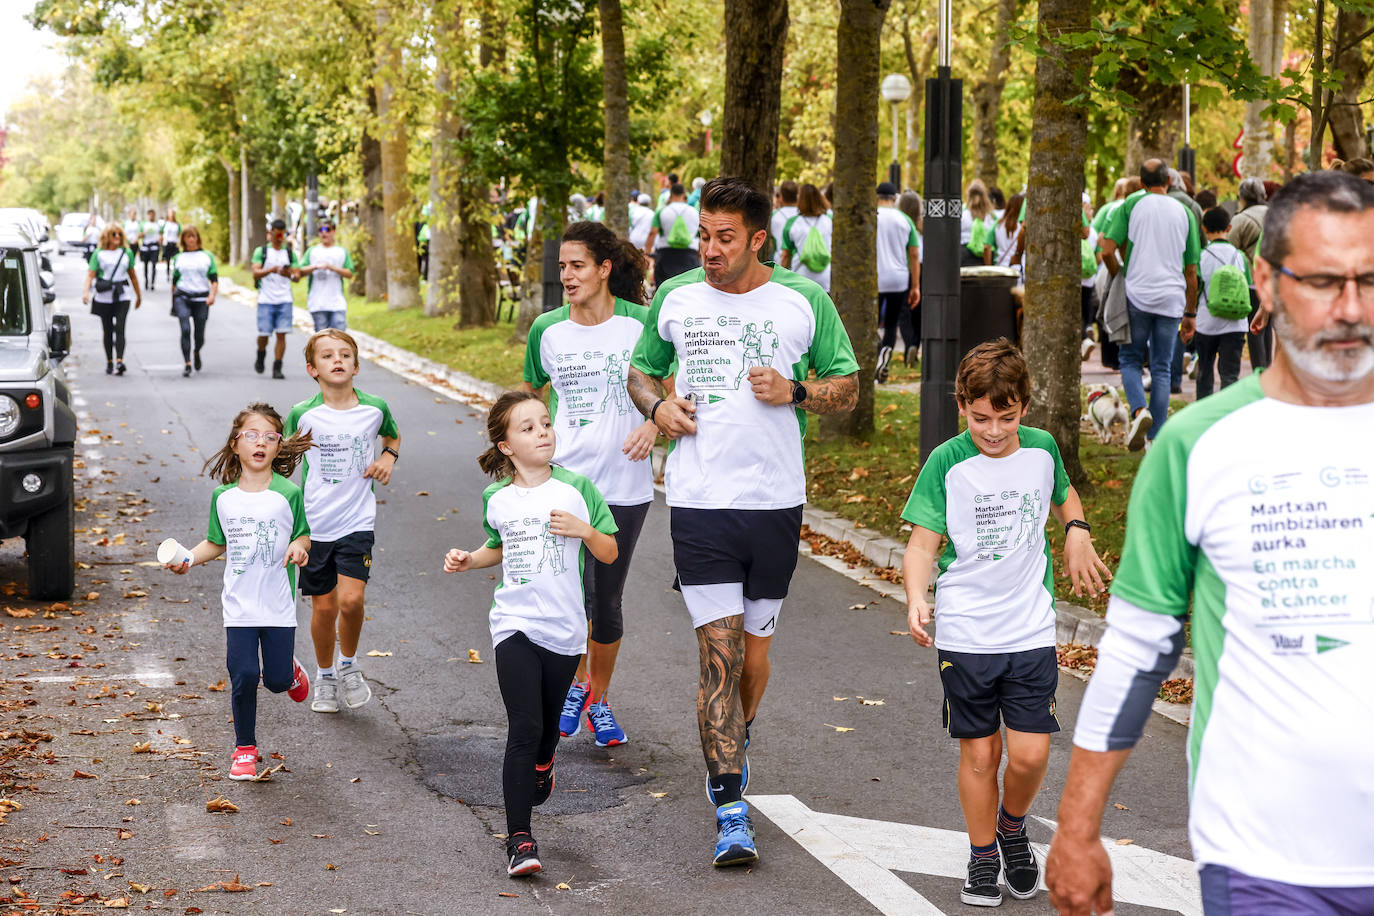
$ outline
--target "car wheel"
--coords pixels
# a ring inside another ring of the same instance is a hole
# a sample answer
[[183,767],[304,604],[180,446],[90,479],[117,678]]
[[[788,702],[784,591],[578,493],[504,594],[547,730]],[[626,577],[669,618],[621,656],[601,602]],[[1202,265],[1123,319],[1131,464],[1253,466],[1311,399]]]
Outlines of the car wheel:
[[34,600],[64,600],[71,597],[75,583],[74,516],[73,497],[69,495],[65,503],[31,519],[26,540],[28,556],[29,594]]

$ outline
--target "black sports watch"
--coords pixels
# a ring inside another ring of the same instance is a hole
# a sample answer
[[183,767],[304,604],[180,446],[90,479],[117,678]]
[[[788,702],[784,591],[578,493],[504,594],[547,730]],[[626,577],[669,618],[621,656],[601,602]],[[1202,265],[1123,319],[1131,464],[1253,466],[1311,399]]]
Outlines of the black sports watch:
[[1070,530],[1074,528],[1080,528],[1090,533],[1092,529],[1089,523],[1084,520],[1078,519],[1074,519],[1067,522],[1065,526],[1065,534],[1067,535]]
[[791,380],[793,388],[791,402],[794,405],[799,405],[808,397],[808,393],[802,383],[795,380]]
[[387,446],[382,449],[382,453],[386,454],[388,453],[392,455],[394,461],[399,461],[399,454],[397,450],[391,447]]

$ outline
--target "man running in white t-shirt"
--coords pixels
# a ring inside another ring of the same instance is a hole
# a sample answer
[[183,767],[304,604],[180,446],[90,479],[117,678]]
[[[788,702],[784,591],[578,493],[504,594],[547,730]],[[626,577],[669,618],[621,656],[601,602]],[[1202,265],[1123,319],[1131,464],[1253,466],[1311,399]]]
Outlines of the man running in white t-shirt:
[[1208,916],[1374,912],[1374,729],[1374,484],[1368,472],[1374,448],[1374,187],[1344,172],[1318,171],[1299,175],[1276,195],[1267,212],[1253,279],[1265,313],[1272,316],[1277,346],[1272,366],[1188,407],[1173,417],[1141,464],[1130,500],[1125,541],[1095,670],[1075,723],[1073,750],[1046,869],[1051,901],[1062,916],[1111,912],[1111,865],[1098,835],[1108,792],[1148,720],[1156,691],[1181,654],[1191,602],[1191,640],[1196,662],[1194,713],[1189,733],[1190,839],[1201,876],[1202,908]]
[[[768,648],[796,563],[805,485],[802,444],[808,414],[849,411],[857,404],[857,365],[852,346],[832,301],[816,283],[756,258],[768,238],[769,200],[742,178],[716,178],[703,186],[699,240],[703,267],[675,277],[658,289],[630,367],[628,389],[635,406],[675,443],[665,471],[677,581],[696,630],[700,656],[698,721],[707,770],[707,793],[716,807],[718,831],[714,864],[742,865],[757,859],[752,827],[742,795],[748,780],[748,731],[768,681]],[[761,365],[765,332],[773,365]],[[674,391],[664,388],[669,373],[674,373]]]

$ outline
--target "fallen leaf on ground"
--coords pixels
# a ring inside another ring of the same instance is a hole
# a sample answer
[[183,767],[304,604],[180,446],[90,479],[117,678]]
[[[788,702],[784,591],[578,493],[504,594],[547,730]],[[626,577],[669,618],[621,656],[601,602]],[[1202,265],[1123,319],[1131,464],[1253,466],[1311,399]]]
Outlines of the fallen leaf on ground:
[[1120,838],[1115,841],[1115,845],[1122,846],[1130,845],[1133,843],[1133,839],[1129,838]]
[[428,496],[430,495],[429,491],[422,491],[415,492],[417,497],[422,496]]
[[849,609],[854,610],[864,610],[869,606],[865,603],[861,604],[854,604],[849,606]]
[[116,837],[120,840],[125,840],[133,838],[133,831],[125,829],[119,829]]
[[137,798],[129,798],[125,803],[126,806],[136,806],[141,805],[141,800]]
[[467,649],[469,663],[479,664],[483,662],[477,649]]
[[889,633],[890,635],[899,636],[905,636],[910,635],[909,631],[903,630],[890,630]]
[[155,714],[161,714],[163,711],[163,705],[160,703],[149,701],[144,703],[146,711]]
[[325,866],[325,870],[337,870],[338,866],[328,862]]
[[874,700],[858,697],[860,704],[866,706],[881,706],[885,705],[885,700]]
[[221,795],[206,802],[206,808],[207,812],[216,813],[235,813],[240,809],[234,804]]
[[104,901],[103,905],[105,908],[126,909],[130,907],[131,903],[128,897],[121,897]]
[[323,834],[312,834],[313,837],[319,839],[333,838],[333,835]]
[[1128,811],[1132,809],[1120,803],[1113,803],[1114,808],[1119,810]]
[[849,697],[833,696],[833,700],[836,702],[841,702],[845,701],[849,699]]
[[367,652],[367,657],[390,657],[394,654],[390,651],[371,650]]
[[844,733],[851,732],[855,729],[851,727],[845,727],[833,725],[829,723],[823,723],[826,727],[830,727],[839,733]]
[[84,596],[86,601],[93,601],[98,600],[100,596],[100,592],[96,591],[90,591]]
[[34,617],[36,612],[34,610],[25,608],[14,608],[6,606],[5,610],[8,615],[13,618],[27,618]]
[[651,798],[659,799],[664,798],[668,796],[668,792],[650,792]]
[[572,890],[569,884],[565,882],[562,882],[556,885],[556,889],[563,891]]
[[206,892],[219,890],[232,893],[250,891],[252,887],[240,883],[240,876],[236,875],[232,881],[221,881],[199,888],[194,889],[193,892]]
[[151,741],[146,741],[144,742],[135,744],[132,749],[132,753],[152,753]]
[[350,778],[350,783],[360,783],[362,778],[360,777],[355,777],[351,779]]
[[216,683],[207,687],[208,690],[214,692],[223,692],[226,688],[226,681],[222,679]]
[[131,890],[141,894],[148,894],[152,888],[151,885],[144,884],[140,884],[130,881],[129,884]]
[[181,745],[190,745],[194,743],[190,739],[178,737],[174,737],[173,740],[174,744]]
[[279,822],[280,825],[290,827],[288,826],[292,826],[292,820],[289,816],[283,820]]
[[268,837],[269,843],[274,845],[278,845],[284,842],[284,839],[275,839]]
[[124,598],[128,599],[143,598],[148,597],[148,592],[141,589],[134,589],[124,594]]
[[75,779],[92,779],[97,778],[96,774],[89,773],[79,770],[74,770],[72,778]]
[[508,898],[518,898],[518,894],[507,892],[499,892],[498,895],[499,897]]

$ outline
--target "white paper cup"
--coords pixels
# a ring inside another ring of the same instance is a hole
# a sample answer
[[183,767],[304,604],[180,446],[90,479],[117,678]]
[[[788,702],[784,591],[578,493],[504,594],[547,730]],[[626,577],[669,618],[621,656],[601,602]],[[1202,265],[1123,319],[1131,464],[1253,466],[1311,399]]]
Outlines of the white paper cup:
[[157,560],[164,564],[170,564],[177,566],[190,562],[192,557],[190,550],[181,544],[174,538],[168,538],[159,545],[157,552]]

